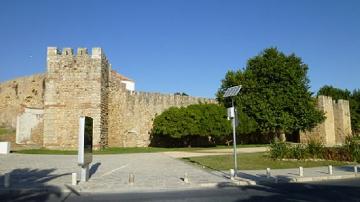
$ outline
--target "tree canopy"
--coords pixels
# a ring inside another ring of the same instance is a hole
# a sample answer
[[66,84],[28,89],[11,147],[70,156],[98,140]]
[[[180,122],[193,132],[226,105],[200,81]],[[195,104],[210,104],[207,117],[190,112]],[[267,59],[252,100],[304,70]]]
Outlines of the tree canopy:
[[336,100],[342,99],[349,100],[351,96],[351,92],[349,90],[345,89],[345,90],[338,88],[336,88],[330,85],[326,85],[322,87],[321,87],[318,92],[317,95],[323,95],[332,97],[335,101]]
[[176,108],[178,107],[172,107],[155,117],[152,131],[153,135],[161,136],[169,136],[173,138],[181,138],[185,136],[207,136],[216,137],[224,135],[227,135],[231,133],[231,125],[227,118],[226,109],[222,106],[215,104],[197,104],[193,105],[190,105],[187,107]]
[[229,71],[226,75],[218,92],[217,97],[219,101],[227,105],[228,101],[222,98],[225,89],[233,85],[242,85],[242,89],[236,99],[239,111],[244,113],[249,123],[253,123],[251,128],[267,134],[279,134],[285,132],[291,132],[313,128],[318,123],[324,120],[324,114],[315,108],[316,102],[309,90],[309,81],[307,77],[308,66],[302,62],[302,60],[294,54],[286,55],[275,48],[268,48],[258,55],[249,59],[245,69],[236,71]]

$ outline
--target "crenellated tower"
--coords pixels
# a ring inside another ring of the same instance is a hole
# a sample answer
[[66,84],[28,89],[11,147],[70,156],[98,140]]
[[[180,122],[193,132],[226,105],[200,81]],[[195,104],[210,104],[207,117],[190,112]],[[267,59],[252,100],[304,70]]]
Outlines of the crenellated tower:
[[48,47],[47,52],[47,73],[45,81],[44,106],[44,147],[62,149],[76,148],[78,139],[79,116],[90,116],[94,119],[93,144],[95,148],[99,148],[108,144],[107,138],[108,120],[108,94],[109,76],[111,67],[106,57],[101,48],[93,48],[90,56],[85,48],[78,48],[76,56],[71,48],[64,48],[61,52],[55,47]]

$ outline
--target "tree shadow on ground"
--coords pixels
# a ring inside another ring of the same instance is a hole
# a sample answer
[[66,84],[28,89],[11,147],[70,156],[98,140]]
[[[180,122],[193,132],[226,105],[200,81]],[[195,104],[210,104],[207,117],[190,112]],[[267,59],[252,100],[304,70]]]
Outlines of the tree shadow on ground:
[[[337,170],[349,172],[349,174],[354,174],[354,169],[355,165],[348,165],[344,166],[334,167],[335,173],[336,171]],[[359,173],[360,171],[360,165],[356,165],[358,170]]]
[[285,201],[345,201],[359,201],[360,194],[359,190],[359,186],[343,185],[304,184],[296,183],[286,183],[282,184],[270,183],[268,185],[256,186],[245,186],[235,187],[229,183],[228,186],[220,186],[215,188],[192,190],[173,191],[161,192],[142,192],[120,193],[104,193],[87,195],[83,195],[83,200],[102,200],[106,198],[111,199],[115,199],[118,201],[142,201],[145,199],[151,199],[151,201],[246,201],[272,201],[276,202]]
[[33,169],[25,168],[23,169],[14,169],[9,173],[10,177],[9,183],[10,183],[9,187],[5,187],[4,181],[5,179],[5,175],[0,175],[0,195],[1,201],[47,201],[51,197],[60,198],[62,195],[62,191],[59,187],[52,185],[46,184],[50,181],[65,175],[71,175],[71,173],[60,174],[56,174],[52,173],[57,169]]
[[252,196],[246,199],[236,200],[237,201],[359,201],[360,194],[359,187],[355,186],[329,185],[318,184],[288,183],[283,183],[279,184],[273,183],[268,183],[261,186],[253,186],[239,187],[240,190],[257,194],[252,194]]

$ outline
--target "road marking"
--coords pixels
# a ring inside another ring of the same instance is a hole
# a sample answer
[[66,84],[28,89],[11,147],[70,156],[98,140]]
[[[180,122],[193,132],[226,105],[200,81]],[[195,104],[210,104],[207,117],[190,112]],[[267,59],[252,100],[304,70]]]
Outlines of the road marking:
[[102,175],[101,177],[103,177],[107,175],[109,175],[116,171],[126,167],[130,164],[125,164],[127,165],[124,165],[118,168],[112,170]]

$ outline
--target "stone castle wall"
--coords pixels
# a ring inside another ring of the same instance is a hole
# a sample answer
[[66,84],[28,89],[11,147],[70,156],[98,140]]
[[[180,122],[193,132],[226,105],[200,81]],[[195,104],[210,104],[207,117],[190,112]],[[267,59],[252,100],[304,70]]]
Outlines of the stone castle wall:
[[0,126],[14,128],[15,130],[17,123],[17,116],[23,112],[25,107],[30,108],[43,108],[44,84],[45,74],[31,75],[33,76],[24,77],[8,81],[0,84]]
[[334,124],[335,129],[336,141],[337,145],[345,142],[346,137],[352,134],[351,125],[350,109],[348,100],[340,100],[336,101],[333,101],[335,126]]
[[[76,56],[72,49],[66,48],[61,52],[56,48],[47,48],[47,73],[12,80],[0,84],[0,125],[15,128],[17,124],[17,119],[26,126],[23,132],[18,130],[19,139],[25,140],[24,143],[38,144],[47,148],[66,149],[76,149],[77,146],[80,116],[90,116],[94,119],[93,144],[97,149],[102,146],[121,147],[147,147],[150,142],[150,134],[155,116],[172,106],[180,107],[201,102],[214,104],[215,100],[186,96],[128,91],[116,72],[111,71],[111,67],[101,48],[93,48],[91,56],[85,48],[78,48]],[[327,119],[312,130],[300,133],[300,142],[306,142],[311,138],[316,138],[328,145],[342,144],[347,135],[351,134],[351,128],[349,102],[344,100],[333,101],[331,97],[318,96],[318,106],[326,115]],[[44,110],[41,118],[32,111],[40,111]],[[24,125],[18,124],[20,130]]]
[[329,146],[333,146],[339,144],[344,144],[346,136],[352,135],[351,128],[350,111],[349,102],[346,100],[342,100],[334,101],[331,97],[325,96],[318,96],[317,100],[318,102],[318,108],[325,113],[326,118],[323,123],[317,125],[316,127],[309,131],[301,132],[300,135],[300,142],[305,143],[312,139],[316,139],[322,141],[325,145]]
[[79,116],[89,116],[93,118],[94,129],[93,130],[93,144],[96,149],[106,142],[106,136],[107,118],[102,118],[107,112],[107,94],[106,89],[108,85],[109,65],[105,56],[100,48],[92,48],[92,55],[88,54],[86,49],[80,47],[75,56],[72,49],[66,48],[60,53],[57,48],[48,48],[47,55],[47,74],[45,82],[44,113],[44,139],[43,141],[44,147],[61,149],[76,148],[78,140],[79,120]]
[[120,84],[113,80],[111,83],[111,87],[109,103],[109,146],[114,147],[145,147],[149,145],[150,141],[150,134],[152,127],[153,121],[156,115],[173,106],[187,106],[191,104],[198,104],[199,102],[206,103],[212,103],[216,101],[209,99],[175,95],[168,95],[157,93],[133,92],[125,90],[125,84]]

